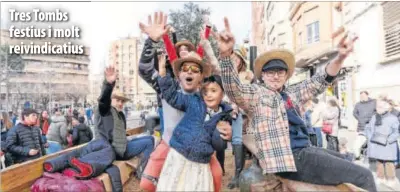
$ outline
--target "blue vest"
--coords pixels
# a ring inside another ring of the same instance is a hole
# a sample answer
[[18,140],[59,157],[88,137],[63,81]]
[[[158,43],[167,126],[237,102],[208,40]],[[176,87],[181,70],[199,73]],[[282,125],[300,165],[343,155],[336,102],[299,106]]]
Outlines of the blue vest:
[[[311,146],[311,144],[306,126],[297,109],[295,109],[292,105],[290,108],[286,108],[289,123],[290,141],[291,148],[292,150],[296,149],[299,149]],[[286,104],[288,97],[287,93],[282,92],[281,91],[281,95]]]

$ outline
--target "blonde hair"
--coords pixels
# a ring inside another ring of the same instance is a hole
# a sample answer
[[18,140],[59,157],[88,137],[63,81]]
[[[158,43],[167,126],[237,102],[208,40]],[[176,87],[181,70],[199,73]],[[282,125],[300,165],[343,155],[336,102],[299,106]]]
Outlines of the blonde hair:
[[13,124],[10,120],[9,116],[7,112],[3,112],[1,113],[2,119],[7,130],[12,128]]

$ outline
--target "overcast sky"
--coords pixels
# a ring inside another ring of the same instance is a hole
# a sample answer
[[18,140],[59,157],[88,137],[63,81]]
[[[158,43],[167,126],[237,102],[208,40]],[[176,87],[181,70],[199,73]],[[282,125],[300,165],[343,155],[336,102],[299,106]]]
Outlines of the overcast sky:
[[[92,73],[96,73],[100,72],[100,64],[108,54],[108,50],[110,42],[121,37],[126,37],[127,35],[138,36],[140,32],[138,26],[139,21],[147,22],[147,15],[157,11],[169,12],[170,9],[176,9],[183,8],[184,2],[92,2],[88,3],[84,2],[73,2],[51,3],[47,2],[29,3],[24,2],[20,3],[15,2],[7,3],[1,2],[1,21],[3,29],[9,20],[8,8],[14,8],[20,11],[31,11],[35,8],[51,11],[59,8],[68,11],[70,20],[67,25],[78,25],[82,31],[82,41],[91,48],[91,60],[90,69]],[[210,19],[212,23],[216,25],[218,29],[223,29],[223,17],[227,16],[230,20],[232,30],[236,36],[237,42],[242,42],[243,39],[249,36],[251,28],[251,2],[200,2],[198,3],[202,8],[210,7],[212,12]]]

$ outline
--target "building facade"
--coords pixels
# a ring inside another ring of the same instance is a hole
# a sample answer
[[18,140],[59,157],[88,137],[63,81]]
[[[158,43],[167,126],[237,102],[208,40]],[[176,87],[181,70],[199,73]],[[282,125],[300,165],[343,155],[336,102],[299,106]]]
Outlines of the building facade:
[[266,46],[267,50],[277,48],[282,48],[291,50],[293,49],[292,40],[292,29],[291,24],[288,18],[289,16],[291,6],[291,2],[273,2],[269,1],[265,3],[265,12],[263,20],[265,20],[266,31],[266,35],[263,41],[266,42]]
[[118,72],[118,76],[115,88],[123,92],[129,97],[131,98],[131,102],[127,104],[133,106],[137,103],[140,102],[144,103],[150,101],[156,101],[156,93],[139,75],[138,67],[139,63],[140,55],[143,49],[144,39],[137,37],[127,37],[112,42],[109,54],[109,63],[114,64]]
[[104,81],[104,74],[102,73],[98,74],[90,74],[89,77],[89,86],[90,92],[87,98],[88,103],[92,104],[90,105],[94,105],[97,103],[101,93],[101,88]]
[[[339,90],[341,91],[340,98],[344,103],[344,106],[348,108],[348,113],[352,114],[354,105],[359,101],[359,93],[367,90],[372,98],[376,98],[381,94],[386,94],[396,101],[399,101],[400,93],[400,77],[397,72],[400,72],[400,28],[397,26],[400,21],[400,15],[397,13],[400,8],[400,2],[393,2],[342,2],[340,11],[342,19],[342,24],[344,28],[352,34],[357,34],[359,39],[356,41],[354,51],[345,63],[346,67],[356,68],[352,75],[348,75],[340,82]],[[356,122],[354,118],[350,120],[352,127],[355,127]]]
[[[89,71],[88,66],[90,62],[90,47],[85,47],[83,55],[41,55],[37,54],[27,55],[21,55],[23,67],[18,69],[10,67],[12,61],[6,59],[1,61],[3,67],[2,69],[0,107],[4,110],[11,110],[15,111],[21,109],[24,104],[28,103],[33,107],[43,109],[51,109],[55,107],[72,106],[79,106],[84,104],[88,93],[89,82],[88,79]],[[20,44],[22,42],[28,44],[32,42],[37,45],[40,45],[50,41],[53,45],[66,43],[65,40],[55,39],[10,39],[8,30],[1,30],[1,46],[6,47],[10,45]],[[5,52],[2,52],[2,58],[8,58]]]
[[256,46],[257,48],[257,52],[258,54],[265,51],[266,49],[266,41],[265,43],[266,32],[265,19],[264,21],[265,15],[265,6],[266,2],[251,2],[252,4],[252,33],[250,42],[250,46]]

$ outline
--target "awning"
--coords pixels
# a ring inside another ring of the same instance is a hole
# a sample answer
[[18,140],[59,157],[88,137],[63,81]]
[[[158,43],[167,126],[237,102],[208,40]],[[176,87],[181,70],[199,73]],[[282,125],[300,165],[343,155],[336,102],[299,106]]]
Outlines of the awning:
[[322,51],[322,52],[311,58],[303,58],[297,61],[296,62],[296,67],[299,68],[304,68],[323,63],[325,63],[330,60],[336,57],[338,53],[338,51],[336,50],[332,50],[331,48],[328,50]]

